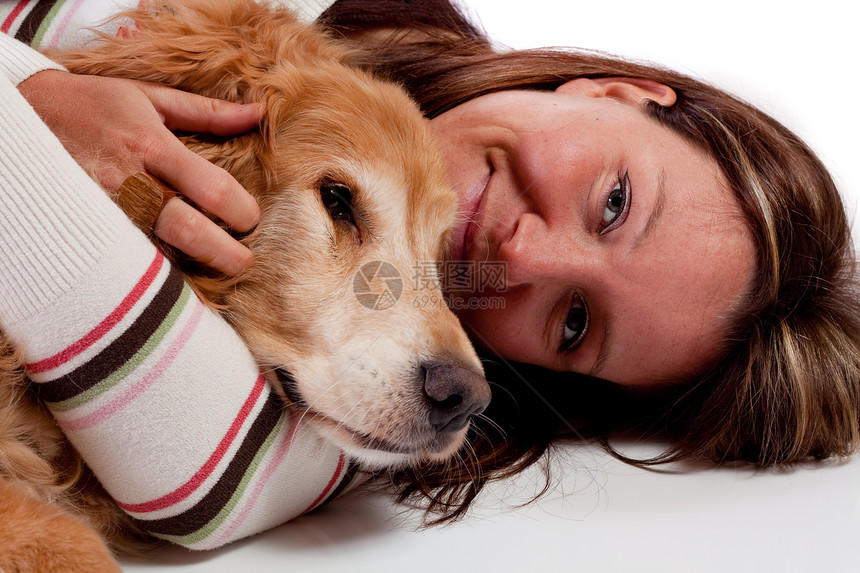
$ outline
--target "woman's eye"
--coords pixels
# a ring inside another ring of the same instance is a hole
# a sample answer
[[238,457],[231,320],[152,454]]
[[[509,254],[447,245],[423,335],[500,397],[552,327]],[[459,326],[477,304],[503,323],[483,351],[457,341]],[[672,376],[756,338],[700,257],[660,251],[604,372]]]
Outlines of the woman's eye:
[[613,229],[620,225],[626,217],[630,201],[629,182],[627,174],[625,174],[608,194],[604,208],[601,225],[600,234]]
[[588,327],[588,311],[584,301],[579,294],[575,294],[570,308],[563,325],[560,349],[563,352],[571,351],[580,344],[584,337]]
[[326,209],[330,217],[335,221],[342,220],[355,225],[352,207],[352,194],[347,186],[336,183],[324,182],[320,184],[320,195],[323,205]]

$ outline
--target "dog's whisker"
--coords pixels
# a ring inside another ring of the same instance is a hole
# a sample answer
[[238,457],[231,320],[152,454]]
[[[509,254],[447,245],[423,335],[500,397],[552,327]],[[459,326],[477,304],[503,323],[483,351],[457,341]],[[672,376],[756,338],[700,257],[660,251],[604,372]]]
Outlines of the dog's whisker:
[[[501,426],[489,417],[482,413],[477,415],[480,419],[484,420],[496,430],[502,438],[506,440],[507,434],[503,427]],[[485,430],[477,427],[474,427],[476,433],[479,433],[485,438],[489,441],[491,441]]]
[[[463,447],[458,453],[457,456],[461,463],[460,464],[468,473],[471,482],[474,482],[476,477],[472,470],[474,465],[479,465],[474,463],[477,461],[477,456],[470,440],[465,440]],[[464,451],[468,453],[464,458],[463,454]]]
[[496,390],[500,390],[506,393],[510,398],[516,402],[516,398],[510,389],[504,385],[500,384],[491,381],[487,381],[494,393]]

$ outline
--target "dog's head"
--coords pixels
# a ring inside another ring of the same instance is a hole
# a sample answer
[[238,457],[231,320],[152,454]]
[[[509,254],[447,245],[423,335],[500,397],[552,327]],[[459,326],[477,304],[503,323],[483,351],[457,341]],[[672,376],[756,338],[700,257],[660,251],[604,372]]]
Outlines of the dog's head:
[[402,91],[354,72],[320,67],[274,74],[267,89],[267,134],[255,157],[264,168],[233,169],[234,175],[257,195],[262,214],[259,226],[242,241],[254,252],[254,264],[223,298],[228,316],[289,400],[346,450],[372,463],[385,465],[448,457],[461,446],[471,416],[483,410],[491,396],[479,361],[454,314],[445,306],[436,264],[443,259],[456,217],[457,199],[445,182],[443,168],[423,117]]
[[174,7],[164,13],[137,12],[138,30],[131,38],[106,38],[111,45],[96,58],[93,51],[64,57],[64,64],[77,70],[159,81],[217,98],[264,102],[267,118],[260,131],[224,141],[193,137],[186,141],[191,148],[229,171],[257,198],[262,211],[259,226],[241,240],[254,252],[254,263],[242,276],[230,281],[189,275],[189,280],[216,303],[246,341],[286,402],[344,449],[372,465],[386,466],[447,459],[463,444],[470,417],[482,411],[491,397],[479,359],[440,291],[437,263],[443,259],[455,221],[458,201],[444,179],[444,168],[420,111],[400,89],[343,65],[345,53],[312,29],[296,24],[289,15],[248,0]]

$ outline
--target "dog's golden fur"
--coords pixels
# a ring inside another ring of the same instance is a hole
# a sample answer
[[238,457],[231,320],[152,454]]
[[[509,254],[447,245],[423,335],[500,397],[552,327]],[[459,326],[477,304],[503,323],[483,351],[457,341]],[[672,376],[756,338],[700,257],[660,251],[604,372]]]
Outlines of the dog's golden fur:
[[[475,396],[474,413],[490,398],[478,359],[453,314],[440,303],[426,304],[440,293],[412,280],[416,264],[442,259],[455,218],[456,199],[444,182],[443,169],[420,113],[400,90],[345,66],[349,54],[316,30],[295,22],[291,14],[249,1],[183,3],[135,13],[136,31],[76,52],[51,54],[72,71],[158,82],[213,97],[243,102],[258,101],[265,105],[266,120],[260,130],[230,139],[188,137],[186,145],[233,174],[258,200],[263,215],[257,228],[242,239],[255,255],[253,266],[238,278],[217,277],[186,262],[182,266],[194,288],[235,326],[288,404],[315,421],[319,429],[344,448],[372,465],[395,465],[450,457],[461,446],[467,429],[459,422],[446,430],[427,413],[428,391],[423,385],[429,370],[449,372]],[[99,537],[115,548],[125,546],[138,533],[89,474],[28,385],[18,356],[3,342],[0,371],[0,569],[46,571],[79,569],[94,571],[116,568]],[[353,294],[354,276],[368,261],[385,261],[397,268],[403,279],[402,301],[386,310],[369,310]],[[332,189],[352,193],[346,215],[320,197]],[[278,384],[275,370],[287,372],[287,389]],[[78,547],[72,553],[60,540]],[[62,567],[53,559],[62,551]]]

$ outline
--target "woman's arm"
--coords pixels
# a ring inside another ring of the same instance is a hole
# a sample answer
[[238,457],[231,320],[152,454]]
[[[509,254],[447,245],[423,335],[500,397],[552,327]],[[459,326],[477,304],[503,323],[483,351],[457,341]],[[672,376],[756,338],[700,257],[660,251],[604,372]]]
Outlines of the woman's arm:
[[335,494],[351,477],[344,455],[285,414],[271,395],[250,354],[227,324],[198,301],[143,235],[136,230],[70,156],[5,75],[0,78],[0,326],[22,351],[30,374],[64,430],[111,495],[148,531],[194,548],[210,548],[265,529],[296,516]]

